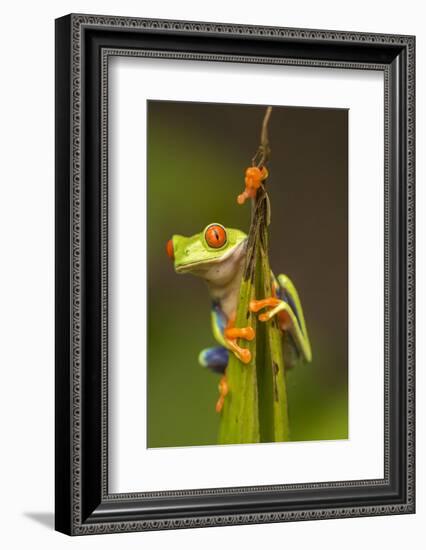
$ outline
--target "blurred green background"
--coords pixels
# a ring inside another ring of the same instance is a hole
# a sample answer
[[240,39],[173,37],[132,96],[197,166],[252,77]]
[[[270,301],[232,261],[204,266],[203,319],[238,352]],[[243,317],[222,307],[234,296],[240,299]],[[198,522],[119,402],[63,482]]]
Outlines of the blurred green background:
[[[148,447],[184,446],[216,444],[219,422],[215,409],[219,377],[198,365],[197,357],[200,350],[215,344],[210,328],[210,301],[205,283],[190,275],[177,275],[165,251],[165,243],[175,233],[190,235],[199,232],[209,223],[216,222],[248,232],[250,217],[250,206],[237,206],[236,197],[244,189],[244,172],[258,146],[265,106],[148,101],[148,397],[147,401]],[[270,256],[273,272],[289,274],[298,289],[302,301],[313,351],[313,363],[288,370],[287,377],[291,436],[294,441],[348,438],[348,379],[347,362],[348,340],[348,118],[346,110],[274,106],[268,132],[272,151],[268,187],[272,205]]]

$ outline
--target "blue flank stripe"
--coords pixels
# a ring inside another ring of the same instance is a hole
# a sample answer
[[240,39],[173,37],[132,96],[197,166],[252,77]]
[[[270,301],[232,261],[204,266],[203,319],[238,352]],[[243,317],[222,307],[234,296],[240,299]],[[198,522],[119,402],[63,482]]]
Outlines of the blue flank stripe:
[[213,303],[212,301],[212,309],[214,313],[216,323],[220,331],[223,333],[225,329],[225,317],[220,307],[220,306],[219,302],[214,301]]

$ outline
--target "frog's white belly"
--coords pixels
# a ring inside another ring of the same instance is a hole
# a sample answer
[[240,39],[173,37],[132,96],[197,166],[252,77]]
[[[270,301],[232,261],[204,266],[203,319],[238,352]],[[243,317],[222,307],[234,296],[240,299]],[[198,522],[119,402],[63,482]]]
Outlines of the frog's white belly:
[[210,295],[213,300],[218,301],[223,312],[228,319],[234,316],[236,311],[241,281],[244,262],[244,253],[230,258],[216,265],[206,274],[204,278],[208,286]]
[[209,289],[212,299],[219,302],[221,309],[225,315],[227,319],[233,318],[235,315],[237,307],[239,293],[241,278],[241,273],[239,277],[238,277],[230,284],[225,287],[213,287],[209,284]]

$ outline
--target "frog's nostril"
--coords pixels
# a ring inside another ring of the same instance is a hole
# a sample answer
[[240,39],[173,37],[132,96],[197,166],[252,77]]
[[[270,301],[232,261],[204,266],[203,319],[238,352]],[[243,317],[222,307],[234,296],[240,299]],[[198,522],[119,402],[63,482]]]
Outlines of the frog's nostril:
[[168,239],[166,246],[166,250],[167,254],[171,260],[174,260],[174,251],[173,242],[171,238],[169,241]]

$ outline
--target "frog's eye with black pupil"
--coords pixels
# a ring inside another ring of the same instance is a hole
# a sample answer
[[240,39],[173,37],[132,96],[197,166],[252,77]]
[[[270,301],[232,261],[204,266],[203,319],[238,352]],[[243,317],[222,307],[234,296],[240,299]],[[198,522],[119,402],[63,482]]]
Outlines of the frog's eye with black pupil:
[[208,226],[205,232],[205,238],[208,245],[212,248],[219,248],[223,246],[226,242],[227,238],[226,232],[223,226],[215,224],[211,224],[213,225]]

